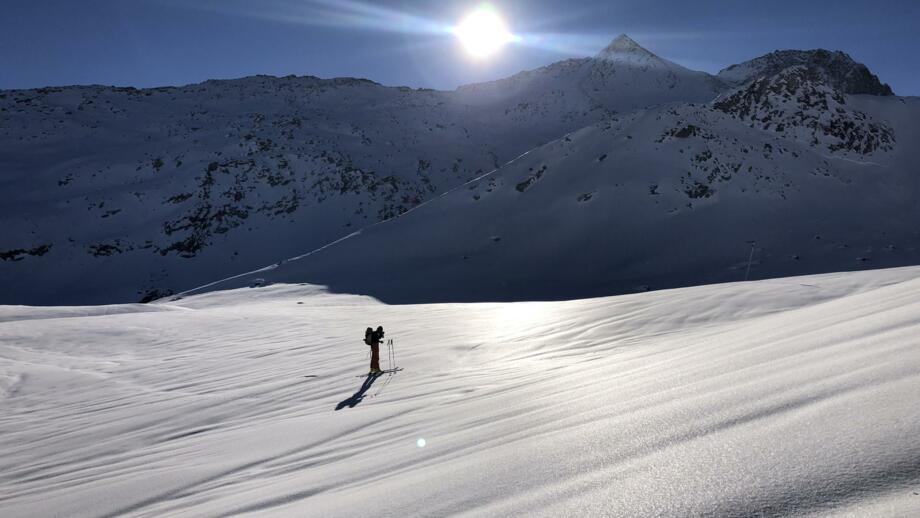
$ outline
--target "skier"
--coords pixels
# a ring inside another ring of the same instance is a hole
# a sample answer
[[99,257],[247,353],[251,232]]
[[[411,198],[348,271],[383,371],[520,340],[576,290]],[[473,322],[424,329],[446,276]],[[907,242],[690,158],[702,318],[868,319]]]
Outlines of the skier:
[[370,370],[369,374],[372,375],[378,374],[382,372],[379,365],[379,346],[384,336],[384,331],[382,326],[378,326],[377,331],[371,331],[371,328],[367,328],[366,335],[366,340],[369,344],[371,348],[371,357]]

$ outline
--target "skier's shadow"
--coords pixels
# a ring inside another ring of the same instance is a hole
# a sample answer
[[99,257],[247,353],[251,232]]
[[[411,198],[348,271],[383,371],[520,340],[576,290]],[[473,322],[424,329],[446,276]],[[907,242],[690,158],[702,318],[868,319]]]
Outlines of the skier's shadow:
[[365,394],[379,377],[378,375],[369,375],[365,379],[359,390],[350,397],[338,403],[335,409],[337,411],[347,407],[352,408],[359,404],[364,399]]

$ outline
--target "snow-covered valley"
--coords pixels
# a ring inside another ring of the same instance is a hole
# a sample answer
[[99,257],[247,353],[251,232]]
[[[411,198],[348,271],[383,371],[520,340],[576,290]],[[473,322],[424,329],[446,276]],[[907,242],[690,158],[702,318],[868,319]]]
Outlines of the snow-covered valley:
[[[920,267],[723,284],[575,301],[471,304],[387,305],[366,297],[330,294],[314,286],[294,284],[216,292],[156,304],[79,307],[0,306],[0,516],[230,516],[254,513],[291,516],[916,516],[920,511],[920,347]],[[367,348],[361,341],[365,327],[380,323],[395,341],[399,373],[377,379],[361,396]]]

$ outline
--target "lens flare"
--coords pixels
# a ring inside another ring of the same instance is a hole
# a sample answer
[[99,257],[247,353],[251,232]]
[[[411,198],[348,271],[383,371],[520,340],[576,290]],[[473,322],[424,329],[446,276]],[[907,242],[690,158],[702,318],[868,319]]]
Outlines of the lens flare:
[[417,447],[420,448],[424,448],[426,445],[426,440],[423,438],[419,438],[417,441]]
[[505,23],[495,9],[484,4],[468,15],[452,30],[470,55],[476,58],[484,58],[493,54],[505,45],[516,38],[509,32]]

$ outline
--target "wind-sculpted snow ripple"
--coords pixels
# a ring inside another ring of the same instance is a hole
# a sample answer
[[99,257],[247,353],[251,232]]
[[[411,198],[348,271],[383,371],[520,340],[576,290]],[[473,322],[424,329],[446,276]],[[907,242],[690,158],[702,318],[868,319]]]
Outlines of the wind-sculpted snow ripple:
[[[0,390],[5,412],[0,417],[0,516],[233,516],[252,513],[291,516],[412,516],[820,516],[835,514],[910,515],[920,512],[920,445],[920,410],[914,402],[920,381],[920,357],[915,338],[920,332],[920,268],[905,268],[709,286],[567,302],[390,306],[362,297],[329,294],[314,286],[283,285],[211,293],[153,306],[160,311],[136,312],[130,306],[105,309],[0,308],[0,348]],[[394,340],[402,372],[376,379],[361,393],[367,348],[361,341],[364,327],[380,323]]]

